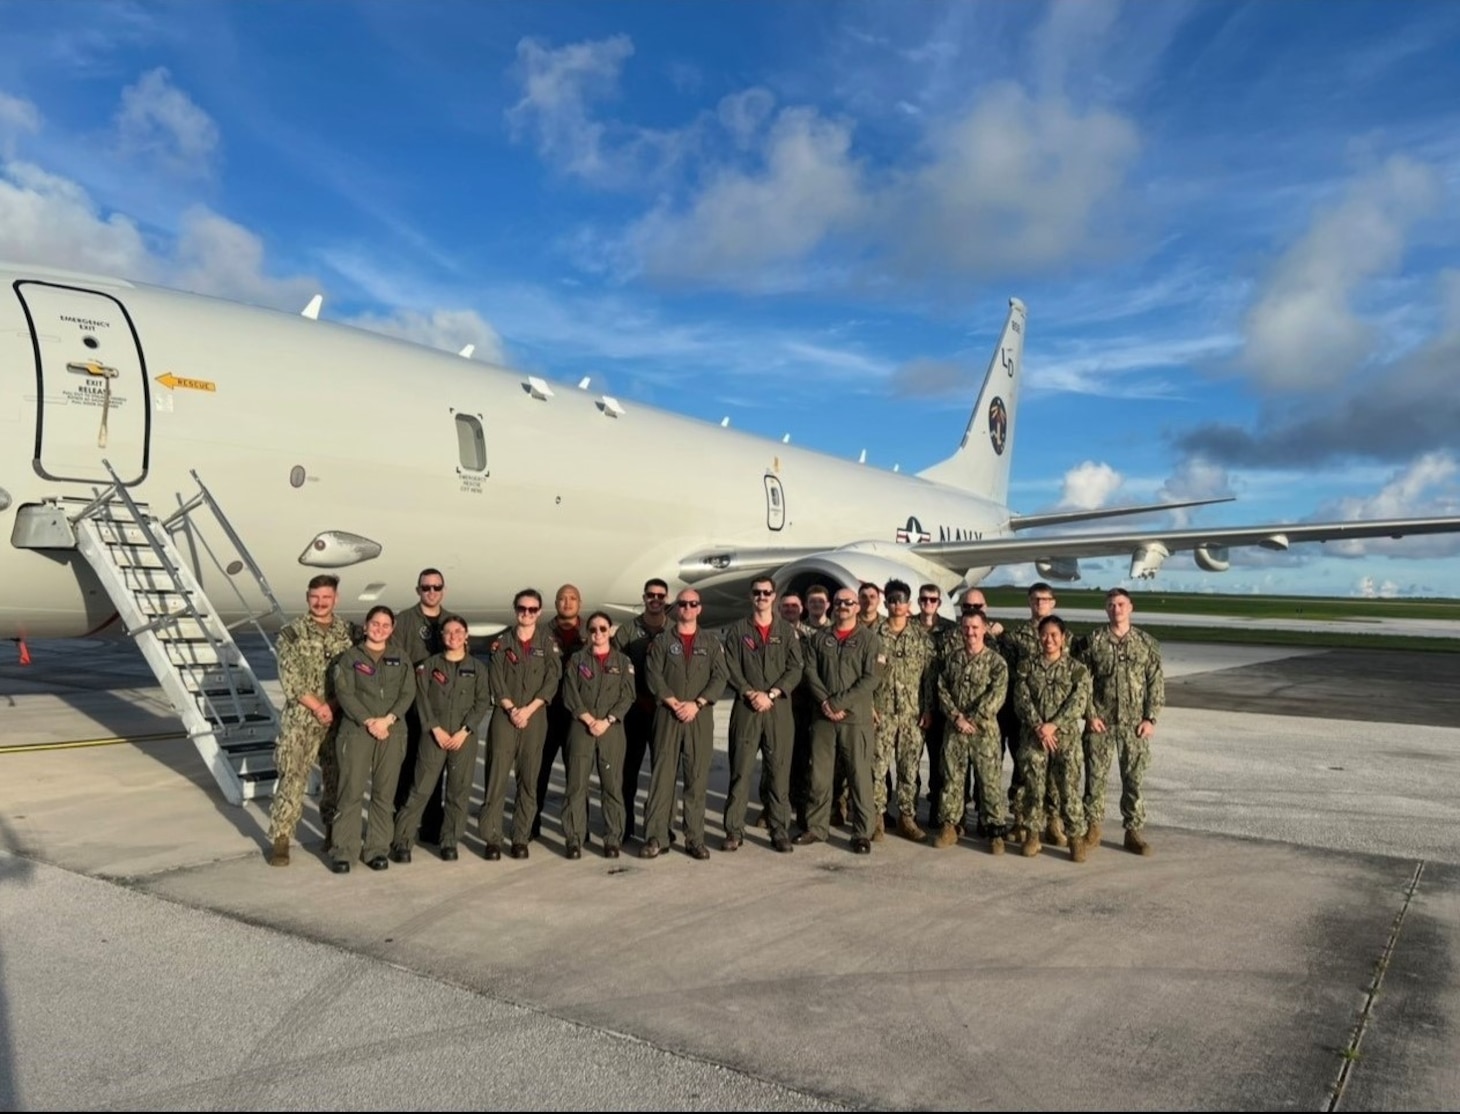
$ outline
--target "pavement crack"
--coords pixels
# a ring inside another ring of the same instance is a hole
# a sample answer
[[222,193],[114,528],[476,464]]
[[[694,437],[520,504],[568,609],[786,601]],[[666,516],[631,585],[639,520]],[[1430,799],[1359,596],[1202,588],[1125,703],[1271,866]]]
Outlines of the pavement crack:
[[1384,980],[1407,914],[1416,892],[1426,864],[1426,860],[1420,860],[1415,865],[1400,908],[1396,914],[1385,946],[1374,966],[1370,983],[1348,1044],[1340,1051],[1341,1065],[1326,1110],[1332,1112],[1339,1109],[1349,1080],[1361,1055],[1361,1045],[1372,1015],[1373,1005]]

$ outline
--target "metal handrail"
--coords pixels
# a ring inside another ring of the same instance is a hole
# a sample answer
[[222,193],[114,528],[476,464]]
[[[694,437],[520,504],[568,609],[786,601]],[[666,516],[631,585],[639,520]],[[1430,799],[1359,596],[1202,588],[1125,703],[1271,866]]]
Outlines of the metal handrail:
[[[112,488],[100,494],[72,519],[73,523],[98,512],[119,497],[154,553],[162,563],[173,583],[176,593],[182,601],[184,610],[154,617],[148,624],[128,632],[129,636],[151,630],[157,630],[168,622],[178,623],[184,617],[194,619],[218,658],[229,692],[237,722],[242,725],[246,720],[241,698],[233,679],[232,661],[225,661],[225,645],[214,637],[174,565],[153,532],[147,516],[133,499],[107,458],[101,462],[113,480]],[[196,695],[202,698],[213,722],[221,727],[225,720],[213,700],[200,686]]]

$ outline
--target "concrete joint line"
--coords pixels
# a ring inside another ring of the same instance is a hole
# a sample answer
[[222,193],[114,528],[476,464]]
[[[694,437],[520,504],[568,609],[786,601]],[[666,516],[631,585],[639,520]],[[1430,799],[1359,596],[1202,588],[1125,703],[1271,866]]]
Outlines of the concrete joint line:
[[1379,991],[1397,943],[1408,910],[1415,894],[1425,866],[1425,860],[1420,860],[1415,866],[1400,908],[1396,915],[1386,944],[1375,965],[1369,986],[1348,1045],[1340,1051],[1341,1066],[1328,1103],[1325,1109],[1330,1112],[1338,1110],[1348,1081],[1359,1058],[1361,1044],[1369,1022],[1374,1001]]

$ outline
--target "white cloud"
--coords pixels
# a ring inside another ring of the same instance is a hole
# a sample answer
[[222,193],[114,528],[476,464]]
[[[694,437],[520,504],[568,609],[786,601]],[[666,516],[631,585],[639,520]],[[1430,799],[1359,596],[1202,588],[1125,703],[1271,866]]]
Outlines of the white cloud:
[[[880,286],[900,279],[923,283],[1034,271],[1120,249],[1120,195],[1140,146],[1134,122],[1105,108],[1081,108],[1057,93],[1038,99],[1008,81],[985,87],[971,105],[909,118],[923,139],[910,170],[873,175],[854,141],[853,122],[802,104],[776,108],[771,92],[754,86],[724,97],[713,112],[699,113],[677,128],[653,131],[604,114],[601,103],[615,97],[634,43],[621,35],[557,48],[526,38],[517,47],[523,95],[507,114],[517,136],[531,135],[544,161],[595,186],[657,191],[652,209],[628,227],[618,246],[599,248],[620,273],[762,291],[846,285]],[[673,167],[687,172],[675,180],[664,173]]]
[[410,309],[402,309],[388,315],[362,314],[349,319],[346,323],[415,343],[457,353],[468,343],[475,346],[472,358],[500,366],[506,363],[506,352],[500,335],[495,328],[475,311],[467,309],[437,310],[428,313]]
[[1439,178],[1431,167],[1397,155],[1352,183],[1341,202],[1317,215],[1305,235],[1280,257],[1247,317],[1245,344],[1239,360],[1264,388],[1285,391],[1309,391],[1341,384],[1374,353],[1375,337],[1373,326],[1359,315],[1352,304],[1363,282],[1392,272],[1401,262],[1408,232],[1415,223],[1435,210],[1441,194]]
[[[1181,502],[1227,497],[1233,494],[1230,476],[1225,466],[1201,456],[1191,456],[1183,460],[1166,480],[1157,494],[1162,501]],[[1173,525],[1182,529],[1190,524],[1193,509],[1183,508],[1171,512]]]
[[210,116],[172,83],[167,69],[159,67],[143,75],[135,84],[124,88],[115,121],[118,148],[123,155],[151,160],[167,172],[187,177],[210,174],[219,144],[219,131]]
[[138,278],[144,280],[160,278],[161,267],[152,255],[135,223],[122,214],[102,214],[88,193],[75,183],[26,162],[7,162],[0,177],[0,257],[15,261]]
[[848,227],[865,212],[860,169],[851,156],[851,126],[848,122],[827,120],[812,108],[783,109],[769,130],[760,153],[762,164],[752,169],[724,168],[710,177],[704,189],[685,210],[661,205],[644,218],[628,233],[647,274],[657,277],[710,276],[737,286],[764,286],[767,271],[810,256],[834,229]]
[[1377,583],[1372,576],[1363,576],[1355,583],[1353,595],[1368,599],[1392,599],[1400,597],[1403,593],[1398,583],[1389,579]]
[[[1345,497],[1321,507],[1314,517],[1321,520],[1358,520],[1460,515],[1460,464],[1450,451],[1433,451],[1421,455],[1404,468],[1393,473],[1385,484],[1373,495]],[[1325,550],[1339,556],[1358,557],[1374,555],[1445,556],[1460,554],[1460,535],[1450,534],[1393,539],[1389,538],[1350,540],[1328,543]]]
[[133,220],[120,213],[105,213],[84,188],[74,182],[25,163],[7,163],[0,177],[0,258],[154,282],[280,308],[299,309],[318,286],[314,280],[301,277],[277,277],[266,273],[263,242],[254,233],[200,205],[183,213],[177,239],[159,244],[150,243]]
[[1081,510],[1093,510],[1106,506],[1121,487],[1124,481],[1123,476],[1107,463],[1087,460],[1065,473],[1060,507]]
[[41,114],[32,102],[0,91],[0,155],[7,159],[14,158],[17,141],[22,135],[37,133],[41,127]]

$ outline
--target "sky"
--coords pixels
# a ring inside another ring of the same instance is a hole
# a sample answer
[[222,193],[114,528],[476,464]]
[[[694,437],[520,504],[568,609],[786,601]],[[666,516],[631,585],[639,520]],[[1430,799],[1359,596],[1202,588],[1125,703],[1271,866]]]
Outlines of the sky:
[[[954,2],[412,2],[161,3],[0,0],[0,259],[91,270],[295,311],[323,292],[324,316],[492,361],[705,418],[881,467],[917,471],[956,446],[1012,294],[1030,307],[1011,501],[1023,513],[1234,495],[1235,503],[1120,523],[1216,525],[1460,513],[1460,3],[1396,2]],[[1460,538],[1303,545],[1286,554],[1237,550],[1229,573],[1205,574],[1179,554],[1146,589],[1460,597]],[[1125,561],[1085,562],[1085,584],[1123,583]],[[997,571],[989,583],[1029,580],[1026,566]]]

